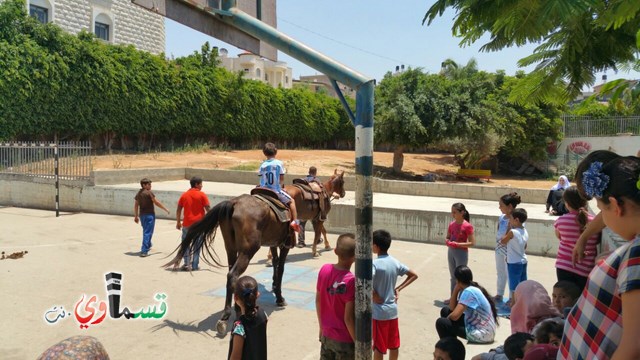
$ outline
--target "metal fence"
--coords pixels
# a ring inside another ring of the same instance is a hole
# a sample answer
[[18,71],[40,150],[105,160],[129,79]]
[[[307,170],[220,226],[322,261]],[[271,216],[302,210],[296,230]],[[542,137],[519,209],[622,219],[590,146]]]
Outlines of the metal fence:
[[562,115],[563,124],[563,130],[565,138],[582,137],[614,136],[622,134],[640,135],[640,116],[615,116],[603,118],[593,118],[589,116],[584,116]]
[[37,177],[54,178],[56,174],[56,164],[58,177],[62,180],[85,180],[89,178],[92,169],[91,156],[91,141],[79,142],[69,141],[67,142],[22,142],[0,143],[0,174],[17,174]]

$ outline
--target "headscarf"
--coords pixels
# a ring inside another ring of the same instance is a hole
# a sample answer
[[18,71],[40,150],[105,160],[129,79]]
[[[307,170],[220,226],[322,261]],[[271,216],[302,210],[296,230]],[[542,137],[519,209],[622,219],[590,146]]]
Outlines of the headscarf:
[[532,280],[527,280],[519,284],[516,289],[514,296],[514,304],[511,309],[511,315],[510,317],[512,333],[521,332],[531,333],[536,324],[545,319],[562,316],[553,305],[547,291],[540,283]]
[[[568,179],[565,175],[561,175],[558,180],[558,182],[550,189],[553,191],[561,189],[566,189],[571,186],[571,185]],[[564,180],[564,184],[562,184],[560,183],[560,179],[562,179]]]
[[75,359],[98,360],[109,360],[109,356],[103,346],[95,337],[87,336],[73,336],[57,343],[46,350],[38,357],[38,360],[53,359]]

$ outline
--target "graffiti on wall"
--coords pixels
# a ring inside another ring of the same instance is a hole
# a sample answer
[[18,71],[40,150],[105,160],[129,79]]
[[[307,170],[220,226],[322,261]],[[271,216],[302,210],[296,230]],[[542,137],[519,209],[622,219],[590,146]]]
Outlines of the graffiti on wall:
[[590,143],[586,141],[580,141],[582,140],[578,141],[575,141],[571,143],[567,146],[567,153],[572,154],[580,155],[584,155],[590,152],[592,147]]

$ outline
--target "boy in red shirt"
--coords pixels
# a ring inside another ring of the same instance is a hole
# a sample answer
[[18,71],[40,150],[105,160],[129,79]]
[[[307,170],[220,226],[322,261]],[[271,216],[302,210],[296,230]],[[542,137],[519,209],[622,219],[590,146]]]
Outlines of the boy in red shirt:
[[[176,228],[182,231],[182,240],[184,240],[188,232],[190,226],[204,217],[205,213],[209,211],[210,205],[208,198],[201,190],[203,186],[201,178],[193,176],[190,181],[191,189],[182,194],[178,202],[176,213]],[[192,253],[188,251],[184,253],[184,263],[182,267],[184,271],[198,270],[200,248],[196,248]],[[181,223],[181,214],[184,209],[184,218]]]

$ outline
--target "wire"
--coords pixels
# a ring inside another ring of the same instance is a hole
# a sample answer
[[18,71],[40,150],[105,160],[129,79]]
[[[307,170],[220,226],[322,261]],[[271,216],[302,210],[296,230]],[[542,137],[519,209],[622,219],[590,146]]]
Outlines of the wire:
[[282,18],[283,17],[278,17],[278,20],[296,27],[313,34],[323,38],[353,49],[376,57],[386,60],[390,61],[396,64],[404,64],[410,67],[416,68],[417,67],[404,61],[392,58],[379,54],[363,49],[341,41],[324,35]]

